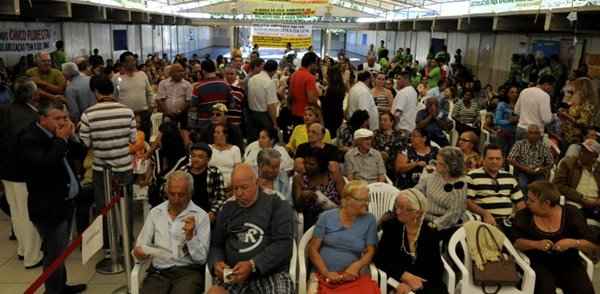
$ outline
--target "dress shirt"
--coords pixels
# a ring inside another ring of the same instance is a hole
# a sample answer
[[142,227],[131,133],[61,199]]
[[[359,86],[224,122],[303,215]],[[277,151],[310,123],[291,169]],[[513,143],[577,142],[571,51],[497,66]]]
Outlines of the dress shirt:
[[349,120],[353,113],[358,110],[366,110],[369,114],[369,127],[371,130],[375,130],[379,128],[379,115],[378,110],[371,93],[370,89],[362,82],[358,82],[350,89],[348,99],[347,120]]
[[206,212],[196,205],[190,200],[187,206],[173,221],[168,212],[168,201],[165,201],[151,210],[136,241],[136,246],[148,246],[171,252],[172,246],[176,241],[172,232],[174,228],[181,228],[184,221],[188,216],[195,216],[195,233],[192,239],[184,242],[187,248],[187,254],[181,257],[176,257],[172,255],[169,257],[153,257],[152,262],[153,266],[158,269],[164,269],[176,266],[186,266],[194,264],[206,264],[210,241],[210,221]]
[[[246,146],[245,151],[244,162],[249,164],[254,167],[257,167],[257,157],[259,152],[264,149],[259,146],[258,141],[256,141]],[[271,148],[277,151],[281,154],[281,159],[280,170],[283,172],[287,172],[292,170],[294,166],[294,162],[287,151],[283,146],[279,145],[275,145]]]
[[376,182],[379,176],[384,176],[386,173],[385,165],[380,153],[376,150],[372,148],[366,153],[361,153],[356,146],[348,151],[345,156],[345,167],[348,175],[356,179],[361,179],[371,183]]
[[400,111],[400,116],[397,123],[395,127],[396,130],[404,130],[410,132],[416,127],[417,101],[417,97],[418,95],[413,86],[407,86],[399,90],[394,99],[391,110],[394,115],[397,115],[396,112]]
[[520,128],[527,129],[529,125],[538,125],[542,131],[545,125],[550,123],[552,119],[552,115],[550,103],[550,96],[543,90],[538,87],[532,87],[526,89],[521,92],[515,106],[515,113],[519,114],[519,118],[518,127]]
[[525,165],[529,167],[545,167],[551,165],[553,162],[553,158],[549,147],[543,143],[543,140],[541,139],[533,144],[529,143],[528,139],[524,139],[516,142],[513,146],[508,156],[508,160],[514,160],[521,164]]
[[181,112],[184,110],[186,103],[191,101],[192,93],[193,88],[191,84],[187,81],[183,79],[178,82],[173,81],[172,78],[169,78],[160,82],[157,95],[155,99],[159,101],[165,98],[165,111],[169,114],[176,114]]
[[248,105],[250,110],[258,112],[266,112],[268,109],[268,105],[274,104],[279,102],[277,96],[277,92],[275,83],[265,70],[261,72],[253,76],[249,79],[248,86]]
[[90,86],[90,80],[91,78],[80,73],[72,78],[67,86],[65,91],[65,95],[69,109],[70,115],[74,122],[78,122],[83,112],[88,108],[96,103],[96,98],[95,93],[91,91]]

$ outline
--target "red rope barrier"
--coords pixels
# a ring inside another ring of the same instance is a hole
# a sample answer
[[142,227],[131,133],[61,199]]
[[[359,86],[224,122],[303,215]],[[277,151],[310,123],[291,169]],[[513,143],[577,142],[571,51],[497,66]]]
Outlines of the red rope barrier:
[[[72,254],[73,251],[81,244],[82,240],[82,234],[79,234],[78,236],[57,259],[55,259],[52,263],[28,288],[24,293],[27,294],[34,294],[39,288],[62,263],[64,263],[65,259]],[[111,202],[100,210],[100,213],[105,216],[109,210],[113,208],[116,204],[120,200],[121,196],[116,196],[112,198]]]

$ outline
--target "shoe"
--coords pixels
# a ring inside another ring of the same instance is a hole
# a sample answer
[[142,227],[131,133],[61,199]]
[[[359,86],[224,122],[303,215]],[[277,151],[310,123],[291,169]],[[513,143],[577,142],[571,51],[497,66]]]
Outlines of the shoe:
[[63,289],[62,294],[75,294],[83,292],[87,289],[87,285],[85,284],[79,284],[75,285],[65,285],[65,287]]
[[24,256],[20,255],[18,255],[17,254],[18,260],[24,260]]
[[43,265],[43,260],[42,258],[39,262],[31,266],[26,266],[25,269],[28,270],[33,269],[39,267]]

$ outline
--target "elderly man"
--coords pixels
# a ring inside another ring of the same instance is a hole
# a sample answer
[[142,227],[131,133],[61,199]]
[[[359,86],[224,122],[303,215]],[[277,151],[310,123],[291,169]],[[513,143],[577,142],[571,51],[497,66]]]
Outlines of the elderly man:
[[506,234],[510,229],[507,224],[506,220],[513,215],[515,211],[524,208],[523,194],[519,187],[519,184],[512,174],[502,170],[504,160],[501,147],[499,146],[490,144],[484,148],[483,157],[483,167],[478,169],[473,170],[468,173],[469,177],[467,195],[467,208],[472,212],[481,216],[484,222],[489,224],[498,225]]
[[190,148],[190,154],[179,161],[172,170],[165,176],[167,177],[174,172],[179,170],[187,172],[193,177],[194,183],[194,188],[192,197],[192,201],[208,213],[210,220],[213,221],[225,202],[227,197],[225,192],[223,175],[218,168],[211,166],[207,166],[212,156],[212,150],[208,144],[204,143],[193,143]]
[[543,143],[542,131],[536,123],[528,126],[527,134],[527,138],[516,142],[508,156],[509,163],[515,167],[515,175],[518,179],[522,190],[525,195],[527,194],[527,185],[533,181],[544,180],[547,174],[553,166],[553,158],[549,147]]
[[71,120],[75,123],[79,122],[82,113],[88,108],[96,103],[96,97],[90,87],[90,76],[85,76],[80,73],[76,64],[71,62],[62,64],[62,69],[65,79],[69,81],[65,91],[65,96],[66,98]]
[[156,97],[158,108],[164,114],[183,126],[187,123],[187,109],[192,97],[192,84],[183,79],[185,72],[184,68],[179,64],[177,63],[169,66],[169,71],[170,77],[160,82],[158,89],[158,93]]
[[194,180],[191,175],[183,171],[175,171],[168,176],[166,186],[168,200],[153,208],[150,212],[138,237],[133,253],[137,259],[145,259],[152,256],[152,265],[141,289],[141,293],[158,294],[178,294],[185,293],[194,294],[203,292],[204,265],[207,260],[210,242],[210,222],[207,213],[191,201]]
[[12,104],[0,106],[0,177],[5,189],[6,199],[10,207],[11,219],[17,239],[17,254],[23,261],[26,268],[30,268],[41,265],[43,255],[41,251],[41,239],[39,234],[30,219],[27,208],[28,194],[24,176],[19,170],[20,163],[16,155],[19,149],[17,138],[19,133],[38,119],[37,104],[34,100],[38,98],[37,87],[30,77],[21,77],[14,83],[15,95],[15,100]]
[[62,73],[58,70],[52,67],[52,61],[49,53],[45,52],[40,52],[37,56],[37,67],[34,67],[26,71],[26,75],[32,78],[39,89],[40,98],[55,99],[61,99],[66,87],[66,82]]
[[289,184],[289,177],[286,171],[281,170],[281,158],[282,156],[280,152],[271,148],[264,149],[259,152],[257,157],[258,177],[259,175],[258,184],[265,192],[278,194],[281,199],[287,201],[291,204],[292,202],[290,185]]
[[377,182],[386,182],[386,168],[380,152],[372,148],[371,147],[373,136],[373,132],[367,129],[359,129],[354,132],[354,141],[355,147],[351,148],[345,155],[345,166],[348,180],[364,180],[370,183]]
[[212,236],[209,263],[216,278],[215,286],[209,289],[208,293],[267,293],[290,294],[294,293],[294,283],[288,273],[293,241],[293,230],[292,209],[290,205],[278,197],[273,197],[258,189],[256,176],[251,166],[246,164],[240,164],[235,167],[232,176],[232,185],[235,201],[227,202],[218,217]]
[[323,139],[324,139],[326,133],[326,129],[319,123],[312,123],[308,128],[307,132],[308,138],[308,142],[306,143],[300,144],[297,148],[295,155],[294,168],[296,172],[300,173],[304,173],[304,157],[310,152],[311,148],[317,148],[322,149],[327,156],[328,162],[343,162],[343,157],[340,152],[337,146],[328,143],[324,143]]
[[561,193],[567,197],[567,199],[583,206],[583,211],[586,217],[600,220],[600,213],[598,209],[600,206],[600,169],[598,165],[597,159],[600,153],[600,145],[596,140],[588,139],[581,144],[582,148],[578,156],[572,157],[567,157],[561,160],[554,178],[553,183],[557,185]]

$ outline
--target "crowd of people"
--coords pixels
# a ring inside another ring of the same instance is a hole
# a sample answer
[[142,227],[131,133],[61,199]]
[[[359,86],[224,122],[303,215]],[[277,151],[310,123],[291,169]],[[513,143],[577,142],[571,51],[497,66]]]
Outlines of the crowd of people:
[[[314,227],[307,254],[313,267],[309,289],[315,294],[320,284],[338,284],[356,280],[367,273],[372,262],[400,282],[395,293],[445,293],[440,257],[451,236],[472,215],[500,229],[528,257],[537,275],[535,294],[553,293],[558,286],[566,293],[593,293],[593,287],[577,254],[578,249],[595,258],[600,247],[600,233],[586,225],[586,218],[600,220],[600,172],[598,168],[600,117],[599,89],[583,67],[569,74],[556,56],[514,56],[509,78],[497,88],[482,84],[463,63],[460,48],[452,58],[446,47],[428,55],[423,67],[407,47],[390,53],[382,40],[379,49],[372,45],[364,64],[353,63],[342,49],[336,57],[320,57],[310,49],[298,60],[295,54],[286,54],[281,61],[262,59],[257,45],[246,60],[238,49],[231,52],[231,59],[176,55],[173,61],[153,53],[144,58],[132,52],[121,53],[118,61],[104,60],[96,48],[91,55],[67,61],[62,42],[58,41],[53,53],[41,52],[9,68],[0,63],[0,171],[6,203],[3,208],[10,215],[20,258],[26,268],[49,267],[66,247],[73,214],[80,233],[88,226],[90,207],[98,215],[105,204],[104,176],[109,169],[114,189],[124,189],[129,211],[128,225],[133,228],[134,199],[148,199],[152,207],[135,242],[133,254],[136,259],[153,259],[141,293],[198,293],[204,290],[204,268],[207,264],[215,279],[209,293],[294,293],[295,282],[288,272],[293,242]],[[369,213],[369,184],[382,182],[399,188],[393,211],[379,220]],[[80,293],[86,285],[66,285],[66,269],[63,264],[45,283],[46,294]],[[303,220],[303,229],[296,229],[299,214]]]

